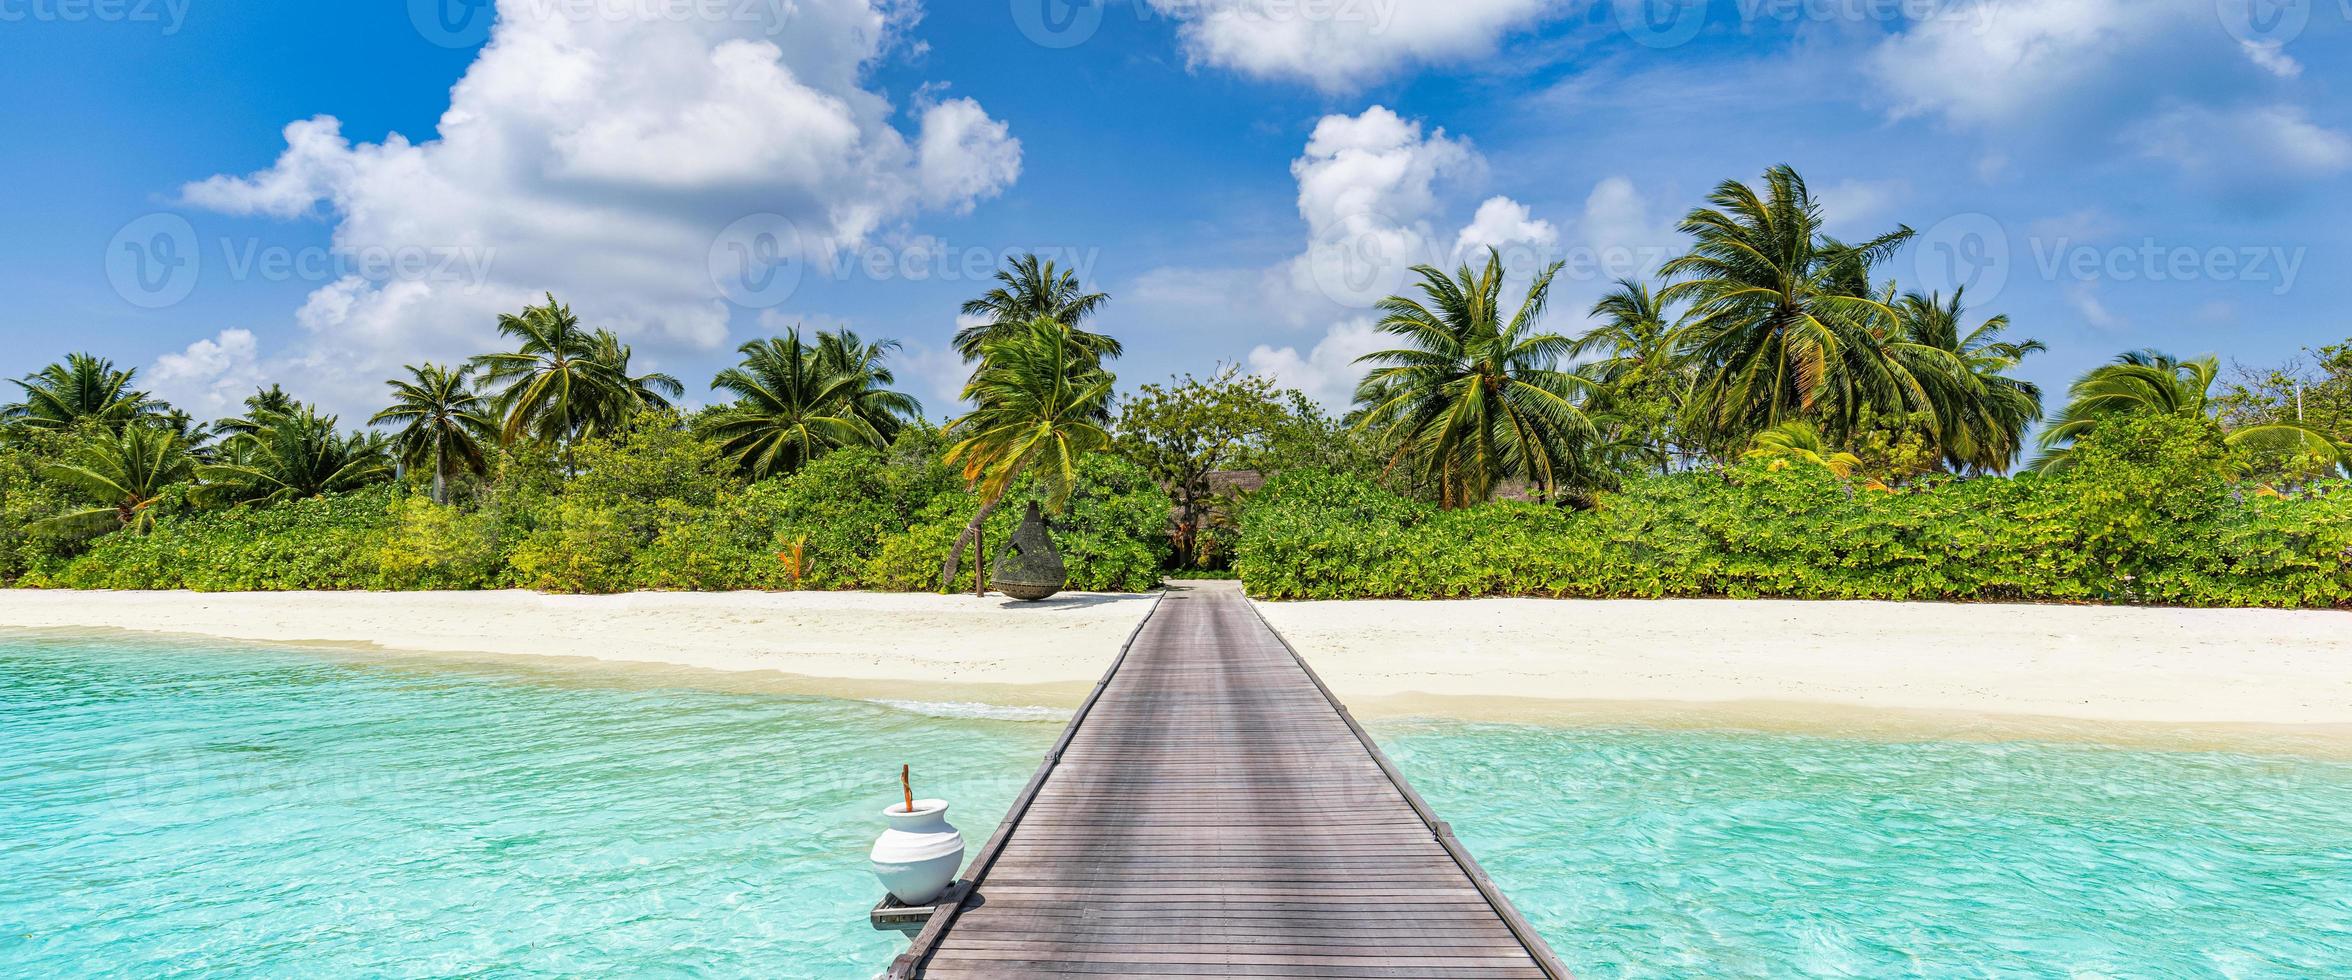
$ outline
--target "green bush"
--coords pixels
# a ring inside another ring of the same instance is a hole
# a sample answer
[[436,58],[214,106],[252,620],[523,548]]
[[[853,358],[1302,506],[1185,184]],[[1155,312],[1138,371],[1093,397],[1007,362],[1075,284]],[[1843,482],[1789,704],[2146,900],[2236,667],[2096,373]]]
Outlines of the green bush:
[[1648,598],[1672,596],[1975,601],[2121,601],[2206,606],[2341,606],[2352,601],[2352,488],[2328,484],[2288,500],[2243,492],[2222,483],[2211,432],[2160,420],[2090,440],[2076,469],[2061,477],[1927,481],[1897,493],[1855,487],[1817,467],[1775,468],[1767,464],[1633,481],[1586,512],[1513,502],[1449,511],[1395,496],[1362,479],[1306,471],[1279,477],[1246,505],[1236,564],[1254,595],[1279,599],[1424,598],[1511,595]]

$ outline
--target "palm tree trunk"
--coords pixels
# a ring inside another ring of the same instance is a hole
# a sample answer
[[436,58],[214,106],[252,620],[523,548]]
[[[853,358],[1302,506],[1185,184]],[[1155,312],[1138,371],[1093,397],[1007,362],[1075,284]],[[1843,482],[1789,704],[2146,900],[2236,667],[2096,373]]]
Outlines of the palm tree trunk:
[[445,448],[437,443],[435,447],[433,497],[435,505],[447,505],[446,486],[446,469]]
[[[953,589],[955,576],[960,567],[967,543],[977,541],[985,521],[1002,500],[999,498],[984,500],[962,533],[955,540],[942,567],[940,591],[944,594]],[[984,591],[984,569],[986,558],[985,554],[975,555],[975,567],[976,585]]]

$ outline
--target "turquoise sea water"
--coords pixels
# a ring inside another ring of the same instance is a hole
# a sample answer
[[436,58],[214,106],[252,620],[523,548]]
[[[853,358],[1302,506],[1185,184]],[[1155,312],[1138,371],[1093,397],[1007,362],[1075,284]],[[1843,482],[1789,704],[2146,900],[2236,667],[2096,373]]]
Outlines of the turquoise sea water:
[[[863,922],[876,891],[861,862],[901,760],[911,764],[975,841],[985,837],[1059,729],[1059,721],[970,718],[947,706],[907,708],[714,688],[687,675],[395,661],[331,652],[0,634],[0,976],[873,976],[903,944]],[[2015,744],[1897,743],[1772,735],[1398,723],[1374,733],[1581,976],[2352,976],[2352,765],[2298,759]]]

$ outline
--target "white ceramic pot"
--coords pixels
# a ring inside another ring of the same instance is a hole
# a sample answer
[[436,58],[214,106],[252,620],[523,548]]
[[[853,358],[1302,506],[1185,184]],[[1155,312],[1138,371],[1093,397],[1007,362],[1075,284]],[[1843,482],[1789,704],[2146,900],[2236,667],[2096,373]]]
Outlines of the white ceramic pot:
[[892,805],[881,812],[890,827],[878,838],[870,854],[873,871],[891,895],[908,906],[922,906],[934,901],[952,883],[963,862],[967,844],[959,831],[944,819],[949,804],[942,800],[917,800],[911,813],[902,804]]

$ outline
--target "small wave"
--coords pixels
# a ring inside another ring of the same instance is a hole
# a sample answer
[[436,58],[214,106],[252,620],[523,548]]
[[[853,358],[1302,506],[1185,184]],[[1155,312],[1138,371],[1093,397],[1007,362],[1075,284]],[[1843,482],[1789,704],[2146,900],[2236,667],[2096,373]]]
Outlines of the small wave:
[[1071,713],[1063,709],[1039,706],[1008,706],[959,701],[926,701],[875,699],[874,703],[912,713],[941,718],[1016,721],[1055,721],[1067,719]]

